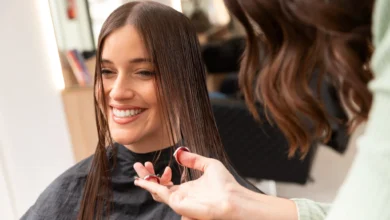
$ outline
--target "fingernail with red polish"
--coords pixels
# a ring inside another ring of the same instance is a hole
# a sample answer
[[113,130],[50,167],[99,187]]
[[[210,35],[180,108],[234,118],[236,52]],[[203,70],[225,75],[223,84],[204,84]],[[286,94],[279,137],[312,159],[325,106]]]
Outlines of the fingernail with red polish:
[[185,147],[180,147],[176,149],[173,155],[178,164],[182,165],[178,159],[178,154],[182,152],[183,151],[190,152],[189,148]]

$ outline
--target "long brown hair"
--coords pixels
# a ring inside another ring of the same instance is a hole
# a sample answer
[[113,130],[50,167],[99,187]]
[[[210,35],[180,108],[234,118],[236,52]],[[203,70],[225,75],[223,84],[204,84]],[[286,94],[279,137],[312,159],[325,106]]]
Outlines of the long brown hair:
[[309,88],[309,82],[314,71],[319,69],[320,75],[318,85],[328,77],[339,91],[346,106],[353,114],[349,124],[351,130],[361,122],[367,119],[372,100],[372,96],[367,88],[367,84],[372,77],[368,64],[372,53],[371,42],[371,19],[373,4],[373,0],[363,0],[358,2],[351,0],[225,0],[225,4],[230,11],[245,27],[247,34],[247,45],[244,53],[239,76],[239,84],[243,91],[247,105],[254,116],[259,120],[255,105],[256,101],[261,101],[269,115],[268,119],[274,121],[286,136],[290,144],[290,157],[298,150],[305,155],[312,141],[318,140],[326,142],[331,134],[329,116],[324,109],[323,104],[319,98],[318,89],[317,94]]
[[[192,151],[202,155],[215,157],[224,163],[228,164],[213,116],[205,81],[206,74],[202,62],[199,43],[195,32],[189,20],[182,14],[167,6],[153,2],[131,2],[121,6],[110,15],[102,26],[98,42],[96,72],[94,85],[95,91],[95,109],[99,140],[84,190],[78,219],[99,219],[109,215],[110,201],[112,194],[110,186],[110,163],[107,154],[106,146],[113,147],[113,141],[110,135],[109,129],[105,114],[106,105],[104,96],[101,72],[101,55],[105,39],[114,31],[126,25],[133,25],[142,37],[149,54],[156,68],[156,85],[158,98],[167,128],[170,132],[172,143],[176,137],[184,142],[182,144],[190,147]],[[184,181],[201,177],[199,172],[187,170],[181,174]]]

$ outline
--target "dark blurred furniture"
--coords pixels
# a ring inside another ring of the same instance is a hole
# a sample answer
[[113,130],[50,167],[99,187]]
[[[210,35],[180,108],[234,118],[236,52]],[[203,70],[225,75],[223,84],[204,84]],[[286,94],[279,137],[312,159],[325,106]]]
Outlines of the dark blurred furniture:
[[206,44],[202,48],[202,56],[208,72],[210,74],[227,73],[234,72],[238,72],[240,66],[240,62],[241,56],[245,48],[245,38],[239,37],[235,37],[230,39],[219,42],[214,42]]
[[219,88],[219,91],[224,94],[232,98],[239,98],[240,96],[240,92],[238,81],[238,77],[237,72],[233,72],[226,75],[225,79],[222,82]]
[[[344,153],[347,148],[350,136],[348,132],[348,128],[345,123],[348,121],[348,117],[345,111],[342,106],[342,102],[336,88],[333,85],[325,76],[320,87],[320,91],[319,98],[323,101],[326,112],[330,115],[329,121],[331,125],[332,131],[332,135],[328,143],[324,143],[330,147],[334,150],[339,153]],[[318,86],[317,81],[320,73],[316,70],[313,74],[310,84],[312,91],[317,91]]]
[[288,144],[285,138],[279,129],[271,125],[266,121],[261,107],[259,107],[260,114],[264,120],[261,124],[255,122],[253,118],[248,111],[243,101],[237,100],[220,99],[216,100],[212,99],[212,106],[218,129],[220,134],[226,151],[233,165],[239,173],[245,177],[249,177],[259,179],[269,179],[279,181],[305,184],[309,178],[310,171],[315,153],[317,149],[317,145],[313,143],[310,151],[306,157],[301,161],[298,156],[288,160]]

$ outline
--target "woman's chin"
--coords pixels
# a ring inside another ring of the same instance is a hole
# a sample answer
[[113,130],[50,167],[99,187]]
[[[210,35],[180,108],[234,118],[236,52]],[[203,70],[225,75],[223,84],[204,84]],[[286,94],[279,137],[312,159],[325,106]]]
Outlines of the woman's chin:
[[135,143],[139,138],[136,137],[139,135],[135,135],[136,131],[128,129],[118,128],[116,128],[112,129],[111,127],[110,132],[111,136],[114,141],[115,142],[124,145],[129,145]]
[[135,137],[131,137],[128,135],[121,135],[115,134],[115,132],[114,132],[110,134],[112,135],[111,136],[114,141],[114,142],[118,143],[122,145],[131,145],[135,143],[136,142],[136,138]]
[[135,141],[131,140],[128,139],[130,138],[114,138],[113,136],[113,141],[114,139],[116,143],[126,146],[126,145],[130,145],[134,144]]

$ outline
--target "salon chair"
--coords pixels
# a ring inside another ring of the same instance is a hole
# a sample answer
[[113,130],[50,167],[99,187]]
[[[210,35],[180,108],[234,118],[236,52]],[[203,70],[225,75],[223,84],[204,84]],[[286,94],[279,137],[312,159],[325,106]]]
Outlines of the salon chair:
[[268,179],[278,181],[304,184],[310,179],[309,176],[314,156],[317,149],[317,144],[313,143],[307,156],[302,161],[298,155],[292,158],[288,159],[288,144],[286,139],[278,128],[269,124],[264,115],[263,109],[259,105],[259,112],[262,119],[261,123],[256,122],[253,118],[242,100],[220,99],[212,99],[211,102],[218,129],[221,136],[224,147],[231,162],[237,171],[244,177],[258,179]]
[[[346,122],[348,121],[348,117],[345,111],[342,106],[342,102],[336,89],[326,78],[322,83],[320,89],[320,97],[324,104],[325,109],[330,116],[329,121],[332,131],[332,135],[328,143],[322,143],[334,150],[338,153],[342,154],[346,151],[348,144],[350,136]],[[219,89],[219,92],[231,98],[243,100],[243,97],[239,90],[238,81],[238,75],[233,73],[228,75],[222,83]],[[317,91],[317,82],[318,72],[314,72],[310,85],[313,91]]]

